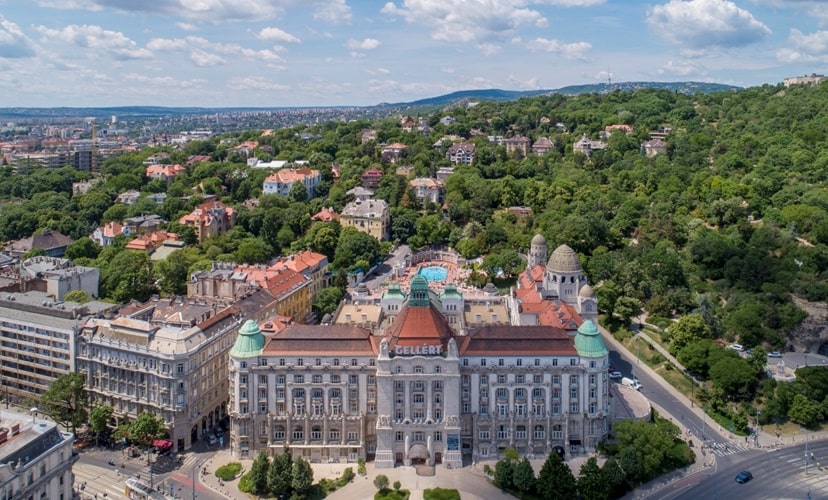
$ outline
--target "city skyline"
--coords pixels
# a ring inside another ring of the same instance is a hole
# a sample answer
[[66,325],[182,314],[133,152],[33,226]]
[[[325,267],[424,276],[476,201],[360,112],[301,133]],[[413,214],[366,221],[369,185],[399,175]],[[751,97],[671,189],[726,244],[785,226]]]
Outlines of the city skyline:
[[403,0],[362,3],[354,0],[314,0],[302,3],[291,0],[162,0],[146,3],[117,0],[33,0],[15,2],[0,0],[0,107],[179,106],[220,107],[254,107],[372,105],[387,102],[404,102],[470,89],[534,90],[611,81],[701,81],[743,86],[780,83],[785,77],[824,72],[828,54],[828,31],[820,29],[828,19],[828,4],[816,1],[749,0],[676,0],[656,2],[605,0]]

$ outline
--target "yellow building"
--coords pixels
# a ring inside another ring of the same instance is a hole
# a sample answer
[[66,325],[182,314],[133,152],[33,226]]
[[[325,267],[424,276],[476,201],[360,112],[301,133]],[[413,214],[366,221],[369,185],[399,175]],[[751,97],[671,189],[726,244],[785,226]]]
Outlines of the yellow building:
[[375,200],[371,199],[363,200],[358,199],[348,204],[343,210],[340,217],[340,224],[344,227],[354,227],[358,230],[369,234],[381,241],[386,241],[390,239],[390,216],[388,204],[385,200]]

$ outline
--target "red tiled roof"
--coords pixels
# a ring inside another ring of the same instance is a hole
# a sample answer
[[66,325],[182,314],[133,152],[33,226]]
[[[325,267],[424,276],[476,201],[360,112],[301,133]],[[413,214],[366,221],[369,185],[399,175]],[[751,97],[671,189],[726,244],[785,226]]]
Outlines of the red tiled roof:
[[434,345],[438,342],[445,347],[449,339],[454,337],[454,333],[447,323],[443,315],[432,305],[425,307],[413,307],[406,305],[395,319],[393,324],[386,331],[386,336],[389,341],[389,347],[392,351],[397,345],[404,346],[420,346],[424,344]]
[[573,339],[562,329],[543,326],[515,326],[487,325],[474,330],[466,336],[460,338],[458,349],[460,356],[495,355],[577,355]]
[[345,325],[320,326],[316,325],[299,325],[293,324],[279,332],[275,333],[267,340],[263,350],[263,355],[291,355],[362,356],[374,356],[378,354],[378,345],[377,338],[372,336],[370,331],[362,328]]

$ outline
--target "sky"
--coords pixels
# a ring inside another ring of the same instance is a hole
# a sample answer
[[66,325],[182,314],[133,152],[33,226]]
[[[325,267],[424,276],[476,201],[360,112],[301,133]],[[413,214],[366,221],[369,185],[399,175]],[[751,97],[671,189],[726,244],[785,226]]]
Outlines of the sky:
[[147,106],[250,107],[358,106],[410,101],[470,89],[536,90],[610,81],[704,81],[747,87],[781,82],[785,77],[828,72],[828,0],[327,0],[0,0],[0,107],[62,107]]

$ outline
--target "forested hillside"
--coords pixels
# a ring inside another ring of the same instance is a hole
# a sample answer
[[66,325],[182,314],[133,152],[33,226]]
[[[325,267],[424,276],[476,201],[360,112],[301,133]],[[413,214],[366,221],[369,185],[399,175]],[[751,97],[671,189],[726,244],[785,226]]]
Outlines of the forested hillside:
[[[183,293],[189,270],[207,267],[212,259],[259,262],[306,247],[327,254],[336,267],[349,270],[379,253],[333,223],[310,222],[321,207],[343,208],[347,191],[360,183],[360,175],[372,166],[386,173],[375,196],[391,203],[393,239],[413,245],[447,244],[469,257],[486,256],[480,272],[504,271],[501,287],[522,267],[517,252],[525,252],[534,233],[544,234],[551,248],[566,243],[578,252],[607,316],[623,323],[643,310],[654,316],[676,318],[696,312],[704,319],[704,335],[779,348],[804,314],[792,304],[790,293],[811,301],[828,300],[828,147],[828,86],[767,86],[723,93],[687,95],[658,90],[528,98],[513,102],[482,102],[478,106],[449,109],[426,117],[432,133],[403,132],[398,118],[375,122],[328,122],[312,127],[283,128],[264,136],[259,129],[188,144],[179,150],[169,146],[170,163],[182,163],[192,154],[210,155],[211,160],[191,166],[171,184],[146,179],[142,162],[157,149],[110,158],[102,167],[106,178],[84,195],[71,196],[71,183],[90,175],[69,169],[32,171],[22,177],[5,166],[0,173],[0,240],[14,240],[48,228],[80,239],[68,253],[79,262],[102,267],[101,296],[115,300],[144,299],[151,293]],[[157,212],[192,245],[155,265],[123,249],[124,241],[102,251],[85,238],[101,223]],[[255,156],[261,159],[306,160],[324,176],[315,198],[307,202],[304,191],[295,189],[289,197],[260,196],[266,171],[251,169],[231,147],[242,139],[259,141]],[[449,164],[445,154],[449,141],[435,147],[435,141],[451,133],[478,145],[473,166],[458,166],[447,180],[444,206],[417,202],[405,177],[394,174],[400,164],[412,165],[416,176],[431,176]],[[200,202],[202,194],[216,194],[239,211],[239,224],[231,232],[199,245],[176,221]],[[556,146],[551,153],[518,158],[486,138],[519,134],[534,140],[547,136]],[[592,139],[613,123],[631,125],[632,134],[615,131],[591,157],[573,151],[573,144],[585,134]],[[117,195],[129,189],[169,195],[161,206],[145,198],[130,206],[113,203]],[[640,148],[656,130],[667,130],[667,153],[648,158]],[[406,143],[409,153],[397,166],[381,161],[382,143]],[[520,205],[531,207],[534,215],[521,219],[504,209]],[[376,140],[362,143],[362,131],[376,128]],[[248,209],[241,202],[258,196],[259,205]],[[449,126],[438,121],[447,114],[458,120]],[[124,280],[146,284],[125,291]],[[333,176],[332,163],[339,164],[339,178]]]

